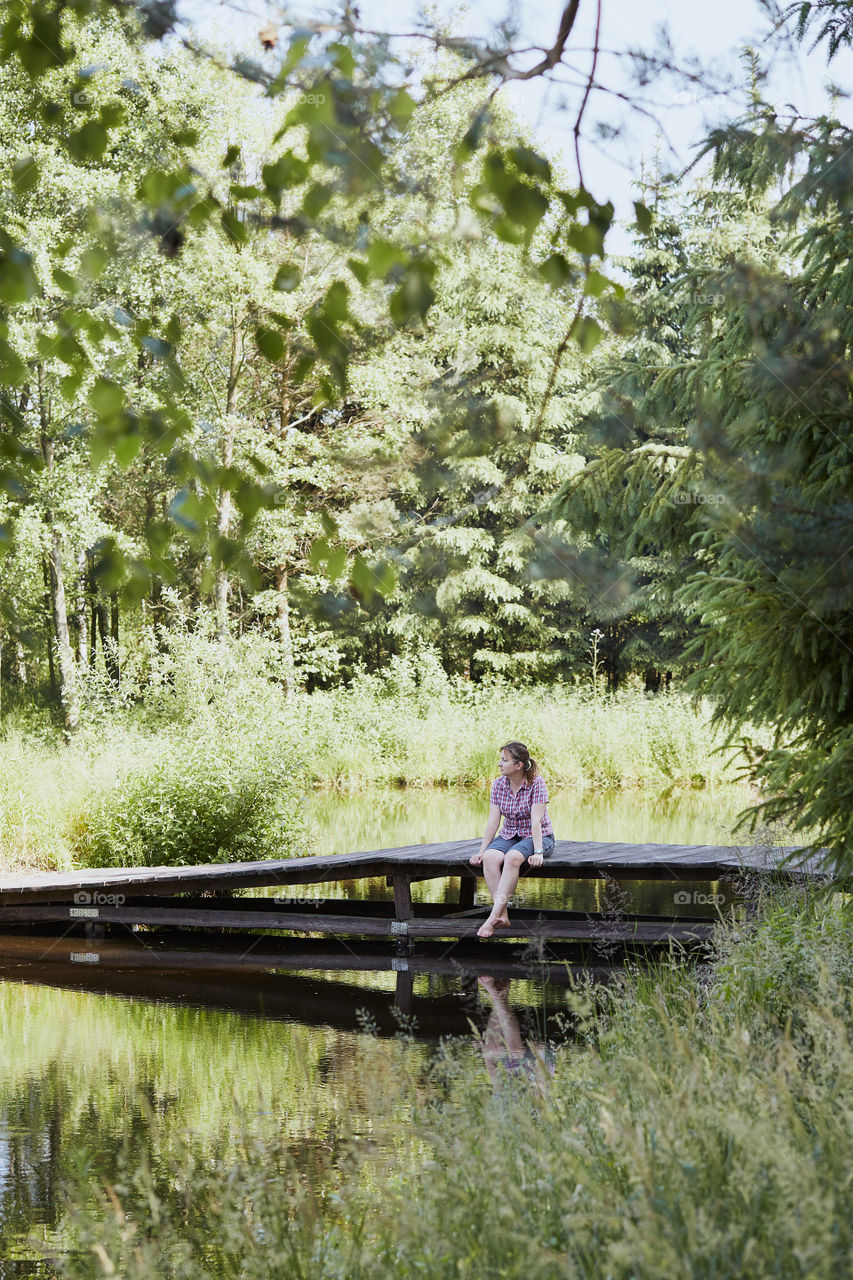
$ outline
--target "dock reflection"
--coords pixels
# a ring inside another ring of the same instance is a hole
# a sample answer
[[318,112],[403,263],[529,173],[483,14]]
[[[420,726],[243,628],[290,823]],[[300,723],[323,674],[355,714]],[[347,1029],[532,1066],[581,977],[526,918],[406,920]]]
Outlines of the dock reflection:
[[[565,994],[574,979],[580,976],[607,983],[620,966],[583,964],[567,947],[532,959],[526,947],[502,948],[499,956],[484,955],[484,947],[424,943],[414,955],[389,956],[387,945],[366,943],[357,946],[331,939],[231,938],[218,934],[210,938],[129,934],[126,940],[10,935],[0,936],[0,981],[39,985],[152,1002],[230,1011],[264,1018],[346,1030],[368,1029],[380,1036],[407,1034],[424,1041],[481,1033],[488,1067],[519,1058],[527,1073],[530,1062],[520,1027],[540,1027],[547,1037],[545,1022],[565,1021]],[[516,980],[518,999],[509,1007],[509,981]]]

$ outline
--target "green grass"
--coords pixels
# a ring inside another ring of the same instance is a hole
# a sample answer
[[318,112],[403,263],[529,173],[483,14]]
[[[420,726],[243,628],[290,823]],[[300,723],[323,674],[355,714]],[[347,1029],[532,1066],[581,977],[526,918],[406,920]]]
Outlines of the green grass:
[[390,1165],[369,1155],[343,1162],[334,1191],[300,1180],[285,1142],[245,1138],[227,1161],[203,1161],[190,1138],[172,1152],[167,1199],[146,1158],[128,1158],[116,1198],[91,1174],[79,1179],[72,1226],[83,1253],[63,1264],[66,1276],[112,1275],[266,1280],[282,1276],[367,1278],[423,1275],[435,1280],[477,1277],[643,1280],[807,1275],[822,1280],[849,1273],[853,1242],[849,1203],[853,1151],[852,932],[836,901],[798,902],[788,893],[771,902],[758,922],[721,937],[715,964],[688,971],[673,962],[651,972],[628,974],[608,992],[577,988],[571,1041],[558,1050],[556,1075],[548,1092],[493,1091],[469,1045],[448,1045],[443,1059],[427,1078],[420,1069],[394,1087],[408,1092],[411,1146]]
[[525,740],[550,784],[581,790],[715,786],[734,777],[723,756],[712,753],[723,739],[708,728],[709,707],[695,706],[679,693],[650,697],[638,691],[594,699],[585,692],[566,687],[520,689],[481,687],[422,698],[380,694],[371,688],[317,693],[288,707],[289,715],[301,722],[308,746],[304,762],[310,780],[320,785],[355,791],[366,785],[481,787],[495,775],[499,747],[509,739]]

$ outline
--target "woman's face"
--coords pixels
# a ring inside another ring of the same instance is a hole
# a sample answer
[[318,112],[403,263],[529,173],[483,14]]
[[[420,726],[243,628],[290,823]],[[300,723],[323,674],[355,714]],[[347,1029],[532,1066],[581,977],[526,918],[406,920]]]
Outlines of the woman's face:
[[499,764],[500,772],[507,777],[511,777],[518,773],[523,773],[523,766],[521,762],[517,761],[504,749],[500,755]]

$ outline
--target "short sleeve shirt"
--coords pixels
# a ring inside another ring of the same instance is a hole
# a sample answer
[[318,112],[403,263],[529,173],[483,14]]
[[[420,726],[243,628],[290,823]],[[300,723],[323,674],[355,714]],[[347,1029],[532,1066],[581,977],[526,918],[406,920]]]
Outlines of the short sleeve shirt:
[[[507,778],[501,775],[492,783],[490,804],[498,806],[503,817],[503,825],[500,832],[501,838],[514,836],[527,837],[532,836],[531,807],[535,804],[547,804],[549,798],[544,779],[540,776],[535,777],[531,783],[524,782],[515,795]],[[546,809],[542,822],[542,835],[553,836],[553,829]]]

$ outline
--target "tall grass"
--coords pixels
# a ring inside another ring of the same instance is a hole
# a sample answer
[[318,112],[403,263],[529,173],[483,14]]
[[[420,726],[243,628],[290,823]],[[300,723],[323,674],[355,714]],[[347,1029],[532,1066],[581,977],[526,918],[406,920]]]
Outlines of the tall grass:
[[717,965],[689,972],[672,962],[653,974],[633,975],[603,997],[581,987],[575,992],[576,1043],[558,1051],[556,1076],[549,1092],[492,1091],[482,1067],[473,1071],[470,1053],[449,1045],[438,1074],[410,1078],[413,1150],[390,1169],[365,1160],[344,1164],[336,1194],[324,1200],[294,1177],[285,1146],[246,1140],[236,1162],[211,1167],[194,1156],[191,1141],[172,1162],[176,1203],[163,1204],[144,1162],[125,1171],[129,1213],[94,1180],[80,1180],[73,1226],[83,1253],[62,1265],[66,1276],[101,1275],[216,1278],[302,1276],[369,1278],[420,1274],[436,1280],[489,1276],[634,1280],[807,1275],[822,1280],[849,1273],[853,1236],[849,1200],[853,1150],[852,935],[835,902],[800,903],[780,897],[761,921],[721,940]]
[[384,693],[359,683],[351,690],[313,693],[288,707],[288,717],[301,723],[307,747],[305,765],[309,778],[319,785],[354,791],[368,785],[481,787],[496,774],[499,749],[506,740],[526,741],[550,784],[580,790],[716,786],[735,777],[724,756],[713,753],[723,740],[708,728],[709,707],[693,705],[680,693],[650,697],[638,691],[598,699],[570,687],[516,689],[484,686],[426,698]]

